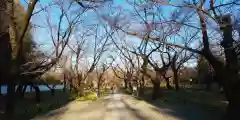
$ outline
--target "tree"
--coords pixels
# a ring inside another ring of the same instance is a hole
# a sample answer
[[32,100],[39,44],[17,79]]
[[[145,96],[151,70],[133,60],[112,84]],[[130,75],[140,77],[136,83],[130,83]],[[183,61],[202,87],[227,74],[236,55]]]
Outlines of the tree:
[[[163,45],[159,44],[160,45],[153,49],[148,53],[145,52],[147,51],[140,51],[140,53],[139,53],[135,51],[130,51],[134,54],[141,57],[143,62],[142,61],[141,70],[142,73],[150,78],[153,85],[152,99],[155,100],[159,97],[159,95],[161,92],[160,88],[161,78],[166,72],[172,63],[171,61],[170,54],[167,50],[167,52],[163,51],[160,51],[160,56],[162,63],[161,67],[155,62],[151,60],[150,59],[150,55],[154,52],[158,50],[159,50],[160,46],[161,48],[162,46]],[[148,69],[147,66],[150,65],[153,69],[155,71],[155,75],[154,76],[148,73]],[[167,57],[168,62],[166,63],[164,58],[164,54],[167,54],[168,58]],[[142,44],[146,46],[147,46],[147,42],[146,44]]]
[[[217,78],[221,81],[227,99],[228,99],[229,103],[224,120],[225,119],[230,119],[235,120],[239,119],[238,111],[240,110],[240,91],[238,88],[240,84],[238,74],[238,63],[237,54],[235,50],[234,41],[232,34],[234,27],[231,16],[228,14],[223,14],[222,11],[224,7],[227,8],[230,6],[232,7],[240,4],[238,2],[237,0],[225,3],[221,3],[218,5],[212,0],[208,3],[204,0],[200,0],[198,1],[194,0],[192,1],[188,1],[180,2],[179,4],[175,4],[171,2],[159,1],[148,1],[152,4],[163,5],[168,5],[174,8],[179,8],[176,10],[182,10],[188,11],[186,17],[187,16],[193,14],[198,17],[199,23],[194,25],[186,24],[187,19],[184,19],[180,22],[176,20],[169,20],[171,21],[175,21],[173,24],[190,28],[192,28],[188,30],[196,29],[200,29],[202,32],[202,39],[201,37],[202,44],[202,48],[198,48],[194,49],[188,46],[185,46],[175,42],[175,43],[168,41],[163,41],[157,36],[152,35],[149,39],[162,43],[169,46],[173,46],[187,50],[201,55],[205,57],[207,61],[211,64],[216,73]],[[216,36],[217,33],[215,31],[215,37],[221,41],[219,45],[224,49],[225,58],[225,62],[220,61],[215,57],[210,48],[210,42],[209,33],[210,29],[207,29],[207,20],[211,20],[211,22],[215,23],[218,28],[223,32],[223,38]],[[132,32],[126,31],[127,34],[132,35],[138,36],[140,38],[144,38],[141,34],[137,32]],[[203,7],[207,4],[209,6],[209,10]],[[218,13],[217,9],[221,9]],[[181,13],[186,13],[185,11]],[[207,17],[209,19],[204,19]],[[179,15],[179,13],[175,15]]]
[[[89,75],[93,72],[100,60],[104,53],[107,51],[108,47],[110,44],[108,41],[110,37],[113,33],[113,31],[109,31],[103,27],[99,25],[95,25],[97,26],[90,27],[88,30],[87,28],[85,29],[86,31],[82,33],[83,34],[79,36],[81,37],[77,39],[76,43],[72,43],[74,44],[68,46],[74,54],[75,58],[75,66],[73,70],[73,72],[75,80],[72,85],[74,88],[79,94],[79,96],[84,96],[84,88],[86,88],[86,84],[88,80]],[[93,58],[89,65],[84,67],[82,66],[84,65],[79,62],[84,59],[83,58],[83,57],[91,57]],[[100,30],[100,29],[102,29],[106,30],[104,34],[98,34]],[[91,41],[87,42],[87,39],[92,37],[94,38],[93,41]],[[92,48],[93,47],[93,51],[87,51],[88,48]],[[92,44],[93,46],[89,46],[89,44],[89,43]],[[82,65],[81,68],[78,66]]]
[[[23,38],[22,49],[21,53],[22,55],[20,62],[21,66],[30,61],[32,61],[32,59],[35,59],[33,54],[35,54],[37,47],[36,49],[36,44],[32,37],[32,32],[31,34],[32,26],[30,22],[27,28],[27,29]],[[22,31],[24,28],[24,16],[26,13],[23,6],[18,2],[20,1],[13,1],[15,2],[14,5],[15,8],[14,11],[16,14],[14,21],[14,22],[16,25],[17,32],[18,31]],[[11,42],[13,53],[12,52],[13,58],[13,62],[16,58],[17,52],[16,47],[17,49],[17,41],[14,40],[16,39],[11,39]],[[17,92],[20,93],[21,97],[23,97],[23,91],[24,87],[26,89],[27,86],[21,86],[21,83],[18,87]],[[24,83],[27,79],[24,78],[26,77],[19,77],[19,82]]]
[[[54,88],[50,87],[46,81],[41,81],[40,77],[45,73],[51,69],[52,69],[57,66],[60,59],[68,42],[69,41],[75,26],[77,23],[81,14],[81,13],[78,14],[72,17],[74,18],[70,20],[68,14],[65,14],[72,10],[71,8],[72,4],[72,3],[65,4],[69,9],[65,10],[63,7],[63,2],[62,4],[60,0],[55,2],[59,3],[54,5],[58,6],[60,11],[61,11],[59,21],[56,22],[58,26],[55,32],[58,34],[54,34],[52,25],[55,24],[50,22],[48,16],[47,18],[47,22],[50,29],[50,36],[51,36],[54,49],[53,49],[52,53],[45,54],[41,52],[38,51],[36,54],[32,54],[31,57],[35,58],[34,59],[30,59],[25,63],[21,65],[20,74],[22,78],[25,81],[21,81],[17,90],[24,94],[25,90],[24,88],[29,85],[35,89],[36,93],[36,101],[40,102],[40,90],[38,86],[39,82],[40,82],[46,86],[51,90],[53,95],[54,95]],[[61,27],[64,23],[67,27],[63,29]],[[63,21],[63,19],[67,19],[67,21]]]
[[97,74],[96,72],[97,76],[97,94],[99,98],[101,95],[101,89],[103,86],[104,81],[108,78],[105,78],[107,70],[109,69],[110,65],[108,65],[104,63],[102,63],[102,66],[101,64],[100,69],[96,70]]
[[180,51],[177,51],[177,49],[174,50],[174,56],[173,54],[171,68],[173,72],[174,79],[175,89],[178,90],[179,88],[179,71],[183,66],[183,64],[189,60],[193,55],[193,53],[188,54],[190,53],[188,51],[184,51],[182,48]]
[[[15,4],[13,0],[8,1],[6,0],[1,0],[1,8],[3,8],[3,11],[1,11],[1,15],[5,15],[1,21],[3,25],[1,25],[1,33],[2,37],[1,38],[4,42],[1,43],[2,46],[7,46],[2,49],[2,50],[7,53],[2,53],[3,57],[7,57],[6,59],[1,61],[2,63],[0,64],[5,64],[9,65],[6,68],[11,68],[7,70],[5,69],[6,73],[7,83],[8,86],[7,91],[7,95],[8,101],[6,105],[6,118],[8,119],[12,119],[12,115],[14,108],[14,98],[15,86],[16,82],[15,81],[20,75],[20,67],[21,61],[23,57],[22,52],[23,48],[23,39],[27,30],[32,13],[32,12],[37,1],[38,0],[34,0],[29,4],[27,12],[25,16],[24,17],[24,21],[22,27],[23,27],[21,31],[17,32],[17,27],[15,26],[15,22],[14,20],[16,15],[14,13]],[[14,55],[11,49],[13,48],[10,42],[10,40],[12,40],[16,41],[16,49],[13,51],[16,52],[16,57],[12,64],[12,59],[10,56]],[[12,69],[13,73],[10,72]]]

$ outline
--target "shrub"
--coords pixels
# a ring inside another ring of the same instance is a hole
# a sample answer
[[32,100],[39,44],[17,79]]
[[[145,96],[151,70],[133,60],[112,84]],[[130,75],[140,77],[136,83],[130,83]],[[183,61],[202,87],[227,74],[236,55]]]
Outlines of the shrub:
[[94,101],[98,99],[96,98],[98,98],[96,93],[94,92],[89,92],[84,95],[86,96],[79,97],[78,96],[76,100],[79,101],[93,100]]

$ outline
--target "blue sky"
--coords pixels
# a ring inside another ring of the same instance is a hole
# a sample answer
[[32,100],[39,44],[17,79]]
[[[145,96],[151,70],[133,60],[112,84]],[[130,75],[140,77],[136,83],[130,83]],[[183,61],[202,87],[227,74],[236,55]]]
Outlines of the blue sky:
[[[41,48],[42,51],[49,53],[49,51],[52,51],[52,43],[49,29],[46,21],[47,21],[46,14],[45,12],[41,12],[39,13],[34,15],[31,20],[32,24],[39,26],[35,28],[34,28],[32,32],[33,32],[34,40],[38,43],[42,45]],[[131,5],[127,3],[126,4],[126,0],[114,0],[112,6],[114,6],[112,10],[114,12],[118,11],[120,5],[123,10],[124,8],[125,14],[126,12],[127,11],[132,11],[133,9]],[[59,8],[55,7],[57,6],[53,6],[50,8],[48,8],[48,12],[51,19],[51,22],[56,25],[59,20],[60,13]],[[126,36],[127,42],[131,47],[132,45],[136,47],[140,44],[141,40],[136,37],[132,36]],[[45,6],[53,2],[51,1],[53,0],[40,0],[35,9],[35,11],[39,11],[37,10],[41,9],[41,6]],[[161,9],[163,12],[164,16],[170,17],[168,16],[170,15],[169,12],[174,8],[166,6],[162,7],[161,5]],[[91,21],[93,21],[93,18],[91,17],[93,13],[89,12],[86,12],[84,15],[87,17],[84,19],[86,22]],[[109,13],[109,9],[105,8],[101,8],[100,13]],[[112,54],[115,56],[117,55],[113,53],[115,52],[110,50],[105,56],[106,57],[109,55],[107,54]],[[20,0],[22,4],[26,7],[26,5],[25,0]],[[104,57],[102,60],[106,60]],[[86,60],[89,61],[91,61],[91,59]],[[144,8],[144,3],[143,6]],[[114,8],[115,6],[115,10]]]
[[[41,27],[36,27],[33,31],[33,33],[34,39],[37,43],[45,45],[40,48],[44,51],[47,52],[52,50],[51,46],[52,46],[50,34],[49,29],[47,26],[46,18],[46,14],[45,12],[41,12],[33,16],[31,22],[36,25]],[[124,8],[125,14],[128,10],[131,11],[133,10],[132,6],[126,3],[126,0],[113,0],[113,9],[109,10],[108,7],[98,9],[98,13],[102,13],[106,14],[112,11],[114,12],[119,11],[119,5],[123,10]],[[51,20],[51,23],[56,24],[58,22],[60,14],[59,8],[57,6],[53,6],[50,8],[48,8],[48,12],[50,16]],[[86,12],[84,15],[83,20],[87,23],[91,24],[95,22],[98,23],[98,22],[101,18],[98,17],[100,16],[96,16],[95,12]],[[165,6],[161,6],[161,10],[163,14],[163,16],[168,17],[169,17],[173,14],[171,14],[174,9],[173,7]],[[131,36],[126,36],[129,46],[130,45],[138,46],[140,44],[140,40],[138,38]],[[52,0],[40,0],[35,9],[35,11],[37,11],[41,8],[40,5],[45,6],[50,3],[52,3]],[[26,5],[25,0],[20,0],[22,4],[26,7]],[[77,11],[80,7],[78,6],[72,9],[75,9],[75,12],[79,12]],[[194,24],[198,23],[198,20],[194,19]],[[129,14],[128,13],[128,17],[132,18],[133,17]],[[67,26],[67,24],[63,24],[63,28]],[[137,29],[141,29],[139,27],[135,26],[133,26]],[[175,0],[174,3],[176,3],[179,1]],[[142,7],[146,6],[143,3]],[[221,0],[217,0],[218,3]],[[83,29],[84,29],[84,27],[80,27]],[[180,15],[181,13],[177,14]],[[180,42],[179,38],[178,41]],[[108,52],[111,53],[111,52],[112,51]],[[227,1],[229,0],[224,0]],[[169,39],[172,40],[174,39]],[[193,45],[195,44],[194,42]]]

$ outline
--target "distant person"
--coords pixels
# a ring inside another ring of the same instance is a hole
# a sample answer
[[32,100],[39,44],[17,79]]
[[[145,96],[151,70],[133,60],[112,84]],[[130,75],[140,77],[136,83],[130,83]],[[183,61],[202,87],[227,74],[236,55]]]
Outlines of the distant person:
[[114,86],[111,87],[112,93],[114,93]]
[[137,87],[135,86],[133,86],[133,94],[136,95],[137,95],[138,91],[137,93]]
[[192,78],[189,79],[191,86],[193,81]]

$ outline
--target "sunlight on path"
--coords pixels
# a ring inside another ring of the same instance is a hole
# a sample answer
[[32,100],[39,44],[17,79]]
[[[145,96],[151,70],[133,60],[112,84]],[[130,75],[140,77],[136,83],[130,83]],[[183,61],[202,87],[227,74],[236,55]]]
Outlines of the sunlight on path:
[[111,97],[113,98],[109,101],[112,101],[107,105],[106,109],[106,113],[107,113],[104,120],[137,120],[132,114],[131,116],[131,111],[130,111],[127,109],[125,104],[121,101],[122,97],[120,94],[115,94]]
[[135,104],[137,103],[129,96],[128,97],[120,94],[114,94],[106,97],[101,100],[96,101],[92,102],[78,102],[76,101],[69,104],[64,107],[51,112],[43,116],[36,118],[32,120],[182,120],[180,119],[174,118],[168,115],[158,114],[161,112],[157,112],[151,109],[152,106],[147,105],[147,103],[143,102],[139,102],[139,104]]

